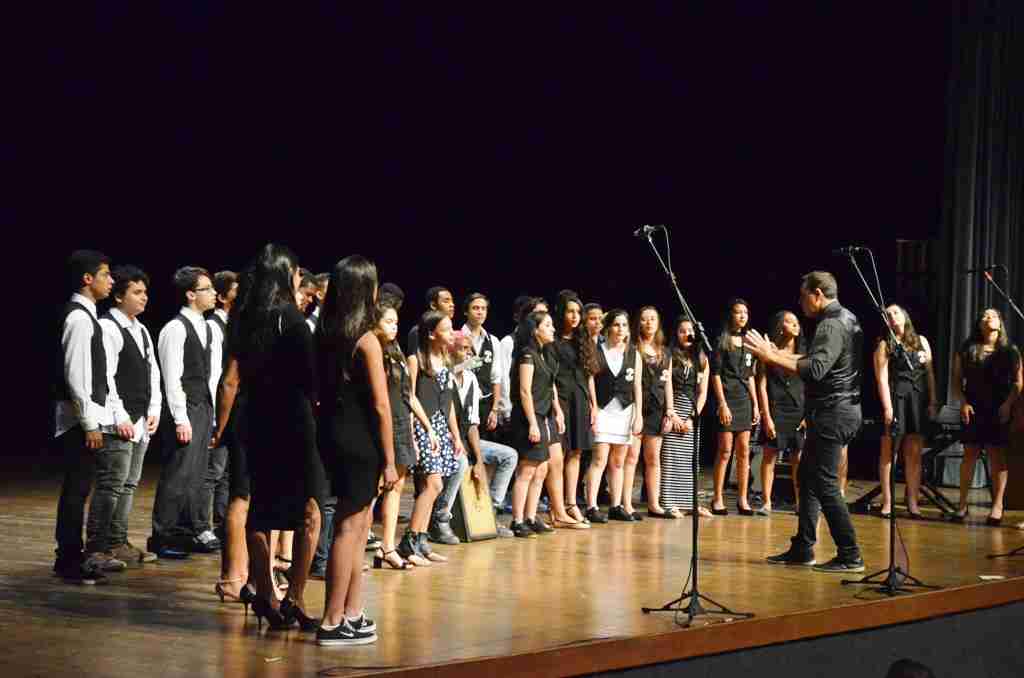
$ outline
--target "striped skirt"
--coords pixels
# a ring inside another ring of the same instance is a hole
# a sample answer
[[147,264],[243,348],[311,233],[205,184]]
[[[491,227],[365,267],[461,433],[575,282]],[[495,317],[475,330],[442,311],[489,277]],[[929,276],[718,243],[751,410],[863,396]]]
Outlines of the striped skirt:
[[[671,432],[664,435],[660,454],[661,478],[659,502],[663,510],[678,509],[691,511],[694,507],[693,484],[693,462],[698,446],[695,431],[685,433]],[[674,396],[673,406],[676,414],[685,419],[693,412],[694,404],[687,394],[678,391]]]

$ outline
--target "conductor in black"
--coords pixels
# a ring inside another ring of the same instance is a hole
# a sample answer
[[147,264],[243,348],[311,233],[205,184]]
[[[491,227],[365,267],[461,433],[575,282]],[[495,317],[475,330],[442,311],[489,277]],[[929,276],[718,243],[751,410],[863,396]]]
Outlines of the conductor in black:
[[[862,329],[856,316],[839,303],[837,283],[833,275],[823,271],[814,271],[804,276],[800,291],[800,303],[805,316],[819,321],[807,356],[778,352],[770,341],[752,329],[744,338],[747,349],[767,365],[776,365],[787,371],[799,374],[806,384],[806,414],[808,433],[799,470],[800,496],[799,527],[788,551],[767,559],[769,563],[813,567],[816,571],[835,573],[861,572],[865,569],[846,504],[840,493],[838,471],[842,449],[854,438],[862,423],[861,401]],[[813,552],[819,510],[823,513],[838,551],[838,555],[827,563],[817,564]]]

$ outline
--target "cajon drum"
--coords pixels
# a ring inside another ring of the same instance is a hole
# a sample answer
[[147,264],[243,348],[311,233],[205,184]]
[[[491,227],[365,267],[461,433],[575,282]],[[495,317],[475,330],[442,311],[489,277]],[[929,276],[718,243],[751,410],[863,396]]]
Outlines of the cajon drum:
[[471,471],[467,471],[464,475],[452,513],[452,529],[460,539],[466,542],[478,541],[497,538],[496,524],[489,491],[486,486],[480,487],[479,491],[471,476]]

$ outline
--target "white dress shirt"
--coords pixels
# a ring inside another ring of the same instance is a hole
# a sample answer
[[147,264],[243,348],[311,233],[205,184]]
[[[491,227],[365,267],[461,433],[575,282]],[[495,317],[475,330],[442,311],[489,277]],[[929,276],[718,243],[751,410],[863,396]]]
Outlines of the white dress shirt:
[[314,309],[310,315],[305,320],[310,329],[311,334],[315,334],[317,326],[321,308],[318,304]]
[[500,415],[504,418],[508,418],[511,414],[512,406],[510,395],[510,372],[512,364],[512,354],[514,346],[514,339],[512,333],[501,339],[498,353],[500,354],[501,366],[501,396],[499,402]]
[[[187,335],[185,327],[175,318],[168,322],[160,332],[158,343],[158,351],[167,401],[175,425],[190,425],[187,413],[187,397],[181,383],[184,370],[184,346]],[[205,349],[206,343],[206,321],[201,314],[187,307],[182,307],[180,312],[193,326],[199,338],[201,346]]]
[[[481,358],[487,364],[488,356],[483,355],[482,352],[485,340],[489,337],[491,340],[493,348],[493,352],[490,358],[490,374],[492,383],[500,386],[504,372],[501,347],[500,342],[497,337],[491,335],[482,327],[479,336],[473,336],[471,328],[467,325],[462,326],[462,331],[470,335],[475,355]],[[492,391],[481,395],[485,399],[492,396]]]
[[115,424],[114,409],[111,404],[110,394],[116,394],[108,369],[108,395],[105,405],[99,405],[92,401],[92,357],[91,344],[94,328],[91,318],[97,319],[96,304],[90,299],[76,292],[69,301],[79,303],[87,309],[87,313],[75,308],[64,320],[61,339],[63,354],[63,375],[71,400],[57,401],[55,411],[55,438],[80,425],[84,431],[95,431],[105,426],[110,427]]
[[[223,369],[223,347],[227,339],[222,332],[219,324],[215,321],[211,319],[206,321],[210,325],[211,331],[212,345],[211,352],[211,364],[210,381],[209,385],[213,401],[216,405],[217,399],[217,392]],[[228,321],[228,313],[222,309],[218,308],[214,312],[226,325]]]
[[126,329],[135,342],[140,354],[146,355],[144,338],[148,341],[149,353],[146,357],[149,365],[151,395],[146,414],[133,424],[134,434],[132,441],[137,443],[149,439],[146,423],[146,417],[153,416],[159,420],[162,398],[160,390],[160,374],[155,355],[156,347],[147,328],[135,318],[130,319],[115,307],[110,310],[110,319],[104,318],[99,321],[103,330],[109,381],[111,385],[111,396],[115,409],[115,420],[117,424],[128,422],[130,417],[116,388],[116,375],[119,363],[119,356],[124,347],[124,335],[121,328]]
[[[464,370],[461,374],[463,375],[462,382],[460,386],[458,379],[455,379],[460,401],[467,412],[470,426],[475,425],[480,426],[479,415],[480,389],[478,380],[470,370]],[[471,385],[475,386],[473,391],[474,395],[472,402],[466,402],[466,397]]]

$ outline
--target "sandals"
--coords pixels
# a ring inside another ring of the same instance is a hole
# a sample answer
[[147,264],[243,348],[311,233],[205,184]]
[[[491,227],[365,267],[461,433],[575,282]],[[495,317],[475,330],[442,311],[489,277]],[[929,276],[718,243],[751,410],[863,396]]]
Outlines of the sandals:
[[589,524],[589,521],[576,504],[566,505],[566,511],[573,519],[580,523]]
[[[382,548],[378,548],[373,558],[373,569],[382,569],[385,564],[391,569],[400,570],[404,570],[409,568],[409,563],[399,555],[395,549],[390,550],[385,552]],[[393,554],[394,558],[391,557]]]

